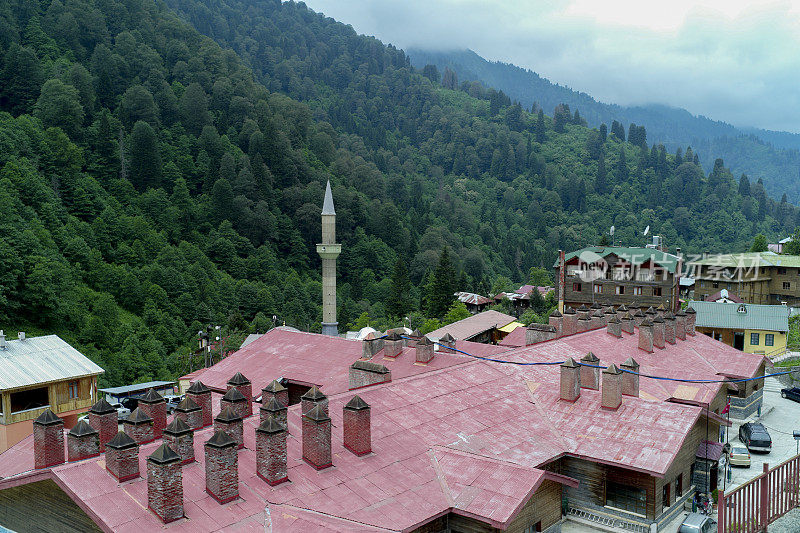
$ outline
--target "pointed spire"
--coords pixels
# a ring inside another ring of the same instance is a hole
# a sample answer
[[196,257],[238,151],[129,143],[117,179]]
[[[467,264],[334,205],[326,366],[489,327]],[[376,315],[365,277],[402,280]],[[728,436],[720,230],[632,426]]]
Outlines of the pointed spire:
[[327,182],[322,212],[321,215],[335,215],[335,211],[334,206],[331,189],[330,181],[328,180]]

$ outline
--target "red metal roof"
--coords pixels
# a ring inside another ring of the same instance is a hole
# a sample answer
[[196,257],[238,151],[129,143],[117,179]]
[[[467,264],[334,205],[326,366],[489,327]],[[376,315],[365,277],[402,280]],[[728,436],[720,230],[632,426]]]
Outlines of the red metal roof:
[[484,332],[496,327],[502,327],[516,320],[516,318],[512,316],[492,310],[487,310],[464,319],[442,327],[428,334],[429,338],[437,339],[442,337],[448,333],[456,339],[459,340],[469,339]]

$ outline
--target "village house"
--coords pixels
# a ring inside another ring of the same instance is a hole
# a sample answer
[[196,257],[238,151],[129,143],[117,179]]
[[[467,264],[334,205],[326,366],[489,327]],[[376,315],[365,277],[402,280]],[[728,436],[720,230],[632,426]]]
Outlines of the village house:
[[73,427],[80,413],[85,412],[96,399],[96,378],[105,371],[56,335],[28,337],[21,331],[16,339],[8,339],[0,329],[0,454],[33,432],[33,420],[48,408],[64,420],[67,427]]
[[738,303],[734,301],[724,302],[707,301],[709,302],[692,302],[691,306],[697,311],[696,327],[697,331],[744,352],[770,357],[785,353],[787,345],[789,309],[785,306],[779,306]]

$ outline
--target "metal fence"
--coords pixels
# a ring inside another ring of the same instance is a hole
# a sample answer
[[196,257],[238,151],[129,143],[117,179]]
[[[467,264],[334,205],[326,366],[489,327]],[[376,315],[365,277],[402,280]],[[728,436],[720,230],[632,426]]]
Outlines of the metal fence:
[[758,533],[766,531],[767,526],[800,504],[800,454],[770,469],[766,462],[763,466],[763,473],[727,494],[720,490],[718,500],[718,532],[723,533]]

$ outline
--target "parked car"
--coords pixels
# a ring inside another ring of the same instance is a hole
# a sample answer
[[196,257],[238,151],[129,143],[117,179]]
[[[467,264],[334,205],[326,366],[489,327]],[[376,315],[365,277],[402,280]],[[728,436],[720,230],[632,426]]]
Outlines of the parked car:
[[126,408],[130,411],[134,410],[138,407],[138,403],[139,399],[137,398],[128,397],[122,399],[120,403]]
[[678,533],[709,533],[716,532],[716,523],[708,516],[698,513],[690,513],[687,516],[679,527]]
[[167,413],[173,413],[177,407],[185,397],[181,395],[165,395]]
[[117,410],[117,417],[119,421],[127,419],[131,413],[131,410],[119,403],[115,403],[110,405]]
[[795,401],[800,402],[800,387],[795,387],[791,388],[785,388],[781,390],[781,394],[782,398],[786,399],[790,399]]
[[751,457],[749,452],[747,448],[743,446],[732,446],[729,456],[729,462],[731,466],[736,466],[751,467]]
[[772,440],[766,428],[760,423],[754,423],[748,422],[740,426],[739,431],[739,440],[746,446],[749,451],[756,451],[769,453],[771,450]]

